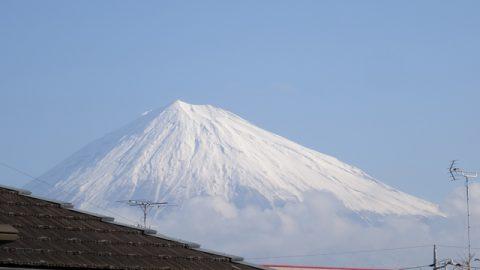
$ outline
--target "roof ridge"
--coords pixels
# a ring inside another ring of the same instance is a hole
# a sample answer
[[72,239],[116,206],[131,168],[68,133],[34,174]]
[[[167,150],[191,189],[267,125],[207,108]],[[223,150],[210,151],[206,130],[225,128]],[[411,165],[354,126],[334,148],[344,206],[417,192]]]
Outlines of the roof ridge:
[[28,190],[14,187],[2,185],[0,183],[0,188],[2,188],[18,192],[21,195],[31,195],[32,193]]

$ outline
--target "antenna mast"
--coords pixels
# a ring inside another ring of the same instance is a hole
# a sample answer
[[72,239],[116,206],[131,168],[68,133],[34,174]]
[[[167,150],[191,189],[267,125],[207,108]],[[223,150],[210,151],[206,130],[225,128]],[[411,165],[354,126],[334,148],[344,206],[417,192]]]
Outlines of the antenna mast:
[[472,255],[471,251],[470,228],[471,228],[470,223],[470,218],[469,195],[469,181],[479,176],[477,172],[469,172],[462,169],[456,166],[456,160],[453,160],[450,165],[449,170],[450,176],[451,174],[452,181],[454,181],[458,180],[457,177],[465,177],[466,200],[467,222],[467,246],[468,252],[467,265],[467,269],[470,270],[471,268]]
[[142,210],[143,216],[143,227],[147,229],[147,216],[151,209],[155,207],[158,208],[162,206],[169,206],[168,202],[154,202],[147,200],[127,200],[125,201],[117,201],[120,202],[125,203],[130,206],[137,206]]

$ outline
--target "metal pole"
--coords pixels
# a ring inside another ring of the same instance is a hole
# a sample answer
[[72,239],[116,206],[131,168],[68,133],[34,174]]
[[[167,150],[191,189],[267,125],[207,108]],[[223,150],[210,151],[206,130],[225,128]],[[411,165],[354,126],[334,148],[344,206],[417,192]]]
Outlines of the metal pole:
[[468,270],[472,269],[471,268],[471,260],[472,258],[471,253],[471,249],[470,230],[470,219],[469,200],[469,181],[468,177],[465,177],[466,194],[467,214],[467,235],[468,247],[468,251],[467,266]]
[[147,207],[149,206],[145,205],[143,207],[144,214],[143,221],[145,230],[147,228],[146,225],[147,211]]
[[433,250],[433,270],[437,270],[438,269],[437,262],[437,249],[435,244],[434,243]]

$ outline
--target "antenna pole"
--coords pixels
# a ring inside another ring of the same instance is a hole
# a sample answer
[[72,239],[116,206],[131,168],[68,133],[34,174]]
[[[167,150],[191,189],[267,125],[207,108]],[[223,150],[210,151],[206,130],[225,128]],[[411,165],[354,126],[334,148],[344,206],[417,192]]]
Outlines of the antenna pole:
[[478,172],[469,172],[455,166],[456,164],[456,160],[453,160],[450,165],[449,172],[453,180],[457,180],[457,176],[463,176],[465,179],[466,202],[467,222],[467,247],[468,255],[466,265],[467,263],[467,270],[471,270],[471,264],[473,257],[471,250],[471,245],[470,232],[471,228],[470,223],[470,217],[469,194],[469,181],[474,178],[478,177]]
[[143,223],[145,229],[146,227],[147,211],[147,206],[149,205],[145,204],[143,204],[141,205],[143,212]]
[[438,269],[437,260],[437,249],[435,243],[433,246],[433,270],[437,270]]
[[467,268],[469,270],[471,269],[471,262],[472,258],[471,249],[470,230],[470,216],[469,197],[469,180],[468,176],[465,176],[466,197],[467,217],[467,233],[468,249]]

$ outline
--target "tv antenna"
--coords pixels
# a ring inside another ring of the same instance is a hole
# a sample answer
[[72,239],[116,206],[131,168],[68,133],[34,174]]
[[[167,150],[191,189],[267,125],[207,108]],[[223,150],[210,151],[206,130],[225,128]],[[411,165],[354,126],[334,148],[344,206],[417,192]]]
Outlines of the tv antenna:
[[467,265],[467,269],[470,270],[471,268],[471,262],[473,258],[471,251],[470,228],[470,219],[469,196],[469,181],[473,179],[478,177],[478,173],[476,172],[465,171],[464,169],[457,167],[457,160],[452,160],[449,168],[449,172],[452,179],[450,180],[454,181],[458,180],[459,177],[463,177],[465,179],[466,199],[467,224],[467,246],[468,252]]
[[124,201],[119,201],[117,202],[125,203],[130,206],[137,206],[142,210],[143,216],[143,227],[147,229],[147,216],[150,211],[154,208],[159,208],[163,206],[176,206],[171,204],[167,202],[154,202],[147,200],[122,200]]

